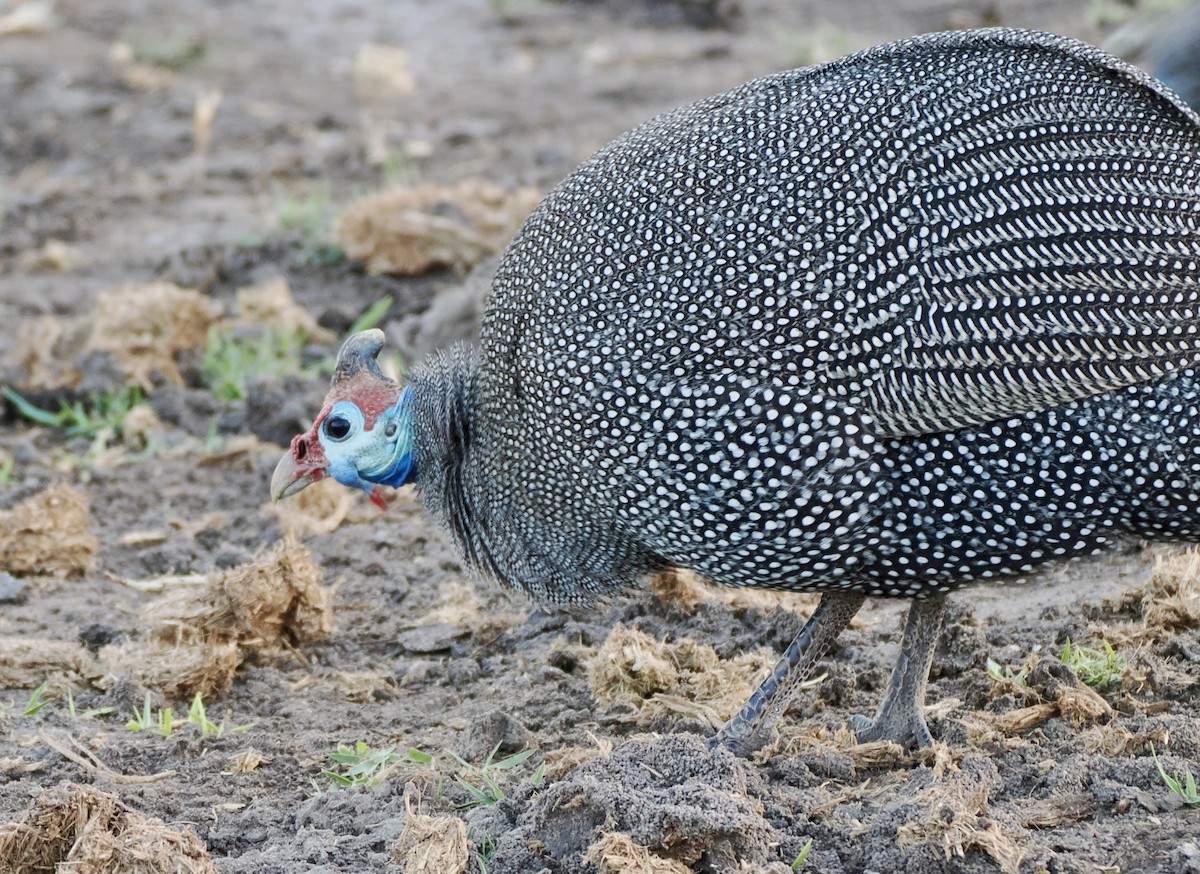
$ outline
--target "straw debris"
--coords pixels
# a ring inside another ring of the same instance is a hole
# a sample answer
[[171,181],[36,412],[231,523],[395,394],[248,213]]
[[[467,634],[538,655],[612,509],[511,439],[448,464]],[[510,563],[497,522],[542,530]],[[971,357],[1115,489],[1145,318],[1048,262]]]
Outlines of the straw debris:
[[1005,874],[1017,874],[1025,855],[1025,850],[1006,834],[997,820],[989,816],[989,794],[1000,782],[996,772],[981,774],[965,770],[952,773],[914,798],[914,806],[923,812],[921,818],[901,826],[897,833],[899,848],[905,849],[922,844],[933,844],[941,847],[947,860],[964,857],[970,850],[980,850],[994,860]]
[[648,848],[634,842],[630,836],[617,832],[612,832],[604,835],[589,847],[584,857],[584,862],[589,862],[599,867],[602,874],[689,874],[692,869],[679,860],[667,859],[655,854]]
[[0,513],[0,569],[17,576],[48,575],[64,578],[82,576],[93,569],[99,544],[93,533],[85,496],[66,483],[57,483],[21,502],[10,511]]
[[88,679],[98,676],[100,672],[89,652],[77,643],[18,635],[0,635],[0,687],[14,689],[35,688],[44,681],[48,681],[48,688],[55,693],[84,686]]
[[535,189],[521,188],[511,192],[485,181],[466,181],[450,187],[433,185],[384,191],[349,207],[341,216],[335,229],[336,240],[350,258],[364,261],[369,274],[417,275],[439,266],[465,270],[489,255],[501,251],[540,200],[540,195]]
[[330,477],[311,485],[290,499],[273,505],[273,510],[284,530],[292,537],[300,539],[331,533],[339,528],[349,515],[353,504],[353,494]]
[[216,575],[204,586],[190,586],[171,591],[147,607],[142,616],[154,638],[163,642],[180,643],[217,640],[233,642],[244,648],[274,650],[307,644],[326,636],[332,629],[332,592],[322,585],[322,574],[308,550],[293,540],[284,540],[268,553]]
[[636,724],[645,727],[664,715],[688,715],[705,721],[715,728],[724,724],[750,694],[775,660],[766,650],[741,655],[729,660],[720,659],[713,648],[685,638],[673,644],[663,643],[637,629],[617,624],[589,663],[588,683],[597,701],[606,706],[621,703],[637,708]]
[[104,649],[101,654],[111,678],[128,672],[148,687],[159,689],[170,699],[188,699],[198,692],[207,699],[221,695],[229,689],[236,670],[252,653],[289,651],[322,638],[332,630],[332,591],[322,585],[322,574],[308,550],[288,538],[266,554],[214,576],[202,584],[183,586],[169,591],[145,608],[142,619],[148,631],[144,639]]
[[199,292],[163,282],[133,284],[98,293],[94,312],[90,320],[93,326],[87,350],[112,353],[120,371],[130,380],[148,389],[152,387],[152,375],[157,374],[178,385],[185,383],[176,361],[181,354],[204,347],[208,329],[219,314],[219,305]]
[[161,819],[145,816],[129,809],[116,797],[92,787],[67,782],[58,784],[42,793],[20,819],[0,825],[0,857],[12,870],[37,874],[69,871],[132,874],[217,874],[218,870],[196,833],[189,825],[180,830],[168,827]]
[[470,860],[470,850],[467,825],[462,819],[452,816],[429,816],[413,810],[410,798],[406,796],[405,801],[407,815],[405,826],[397,843],[392,849],[392,862],[398,864],[404,864],[406,874],[461,874],[466,871]]
[[1144,586],[1131,589],[1117,597],[1103,601],[1103,607],[1117,613],[1133,614],[1141,619],[1141,627],[1133,634],[1122,635],[1136,642],[1147,639],[1160,641],[1168,639],[1178,630],[1200,628],[1200,550],[1188,549],[1159,556],[1150,578]]
[[284,336],[301,335],[313,343],[330,344],[337,342],[338,338],[335,333],[319,325],[314,316],[296,302],[285,279],[280,276],[257,285],[240,288],[237,292],[234,305],[234,322],[239,325],[268,328]]
[[819,595],[765,589],[743,588],[713,585],[698,575],[688,570],[674,568],[650,578],[649,589],[664,605],[676,607],[691,615],[700,603],[708,602],[724,604],[733,609],[759,608],[766,610],[782,607],[798,612],[811,612],[819,600]]

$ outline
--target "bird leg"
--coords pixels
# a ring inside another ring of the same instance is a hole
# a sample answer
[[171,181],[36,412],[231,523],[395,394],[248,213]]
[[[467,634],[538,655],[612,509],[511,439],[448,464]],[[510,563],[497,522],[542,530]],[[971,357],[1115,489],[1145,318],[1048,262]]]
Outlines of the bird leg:
[[947,595],[939,594],[927,598],[914,600],[907,614],[899,658],[893,671],[879,711],[873,721],[858,715],[851,720],[859,742],[892,740],[907,748],[914,745],[918,748],[933,746],[933,739],[925,720],[923,711],[928,677],[947,606]]
[[753,749],[752,740],[780,716],[815,666],[860,608],[864,600],[863,594],[848,592],[826,592],[810,618],[789,646],[781,659],[748,700],[709,742],[710,750],[722,745],[736,754],[745,754]]

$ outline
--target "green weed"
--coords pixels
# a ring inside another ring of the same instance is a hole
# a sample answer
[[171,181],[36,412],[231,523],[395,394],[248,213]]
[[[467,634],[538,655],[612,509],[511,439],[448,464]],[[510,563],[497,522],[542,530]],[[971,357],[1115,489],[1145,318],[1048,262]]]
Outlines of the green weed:
[[53,700],[52,696],[48,698],[45,694],[49,681],[47,680],[41,683],[33,692],[24,710],[24,715],[29,716],[37,713]]
[[348,337],[360,332],[376,328],[389,311],[392,305],[392,300],[389,296],[377,300],[360,315],[352,324],[345,334]]
[[122,34],[122,42],[127,46],[133,59],[145,63],[178,71],[198,62],[205,56],[206,46],[201,36],[188,29],[176,28],[169,31],[130,30]]
[[1070,667],[1083,683],[1101,691],[1106,691],[1117,687],[1121,684],[1127,665],[1126,659],[1115,652],[1110,644],[1105,640],[1103,650],[1073,645],[1069,637],[1065,643],[1061,661]]
[[301,353],[306,340],[304,333],[299,331],[281,332],[265,329],[253,336],[242,337],[214,328],[209,331],[202,369],[203,380],[215,398],[225,404],[238,404],[246,399],[247,386],[251,377],[263,379],[278,379],[295,375],[316,376],[303,366]]
[[382,174],[386,188],[414,188],[420,180],[419,171],[403,150],[389,149],[382,165]]
[[139,386],[123,386],[116,391],[92,393],[84,400],[70,402],[62,401],[58,412],[51,412],[35,405],[10,388],[3,386],[3,393],[21,416],[43,426],[62,429],[68,437],[88,439],[91,443],[86,456],[93,456],[101,452],[114,442],[122,438],[124,423],[130,412],[145,401]]
[[[527,749],[496,761],[495,757],[501,743],[497,743],[480,767],[467,762],[453,752],[447,751],[448,755],[458,763],[462,770],[454,776],[455,781],[469,793],[471,800],[463,806],[488,805],[498,803],[506,796],[499,784],[499,777],[505,772],[510,771],[525,762],[536,753],[535,749]],[[544,778],[544,768],[541,772]]]
[[986,669],[989,676],[997,682],[1010,682],[1021,688],[1028,688],[1028,678],[1029,666],[1027,665],[1014,672],[1011,667],[999,663],[988,657],[986,661]]
[[345,259],[345,253],[333,240],[333,223],[338,210],[333,206],[329,187],[318,185],[302,196],[287,194],[282,198],[277,214],[278,236],[298,239],[304,248],[307,262],[314,266],[331,266],[339,263]]
[[83,718],[84,719],[97,717],[115,712],[115,708],[109,706],[98,708],[94,708],[83,711],[78,711],[72,693],[68,690],[67,697],[67,706],[68,714],[72,720]]
[[[504,774],[527,762],[536,753],[535,749],[527,749],[498,760],[496,758],[500,746],[499,742],[492,749],[481,766],[470,763],[452,751],[446,750],[444,757],[438,757],[418,749],[409,749],[406,754],[407,760],[418,765],[427,766],[448,776],[468,793],[470,799],[462,807],[496,804],[506,796],[499,782]],[[545,778],[545,763],[540,763],[533,776],[534,785],[541,786]],[[437,795],[441,797],[441,782],[439,778]]]
[[0,452],[0,489],[7,489],[12,485],[16,459],[15,456]]
[[321,772],[333,782],[332,788],[337,789],[359,785],[371,787],[379,784],[389,775],[400,758],[396,755],[394,746],[373,750],[364,741],[358,741],[353,748],[339,744],[337,752],[327,755],[343,768],[339,770],[326,769]]
[[1200,807],[1200,794],[1195,777],[1190,769],[1186,770],[1178,777],[1169,775],[1158,758],[1153,743],[1150,743],[1151,753],[1162,780],[1172,792],[1181,798],[1185,804],[1191,807]]
[[498,848],[494,838],[488,833],[484,833],[477,839],[478,848],[475,855],[481,874],[487,874],[488,871],[487,864],[494,859]]
[[793,871],[798,871],[805,864],[813,846],[814,840],[810,838],[797,856],[793,861],[790,866]]
[[150,692],[146,692],[142,709],[134,708],[131,719],[125,725],[131,731],[141,731],[148,730],[165,738],[170,737],[178,725],[174,718],[173,709],[169,707],[163,708],[155,713],[152,708]]
[[[201,693],[197,692],[189,709],[187,717],[187,723],[198,727],[202,737],[221,737],[227,732],[226,723],[223,719],[219,726],[208,719],[206,710]],[[246,731],[254,727],[254,723],[228,728],[229,733],[238,733]]]

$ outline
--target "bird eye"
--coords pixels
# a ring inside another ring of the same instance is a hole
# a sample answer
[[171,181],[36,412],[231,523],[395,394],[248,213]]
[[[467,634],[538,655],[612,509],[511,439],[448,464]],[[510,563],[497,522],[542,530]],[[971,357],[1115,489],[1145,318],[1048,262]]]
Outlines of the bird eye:
[[341,416],[333,416],[326,419],[324,426],[324,431],[327,437],[333,440],[338,441],[344,440],[349,434],[351,429],[350,422],[345,418]]

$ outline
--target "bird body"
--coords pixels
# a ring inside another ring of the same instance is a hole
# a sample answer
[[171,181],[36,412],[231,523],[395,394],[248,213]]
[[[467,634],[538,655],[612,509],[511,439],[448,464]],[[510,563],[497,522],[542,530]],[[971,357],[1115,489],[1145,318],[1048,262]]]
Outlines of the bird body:
[[[350,486],[411,479],[473,567],[544,602],[579,603],[620,589],[665,566],[686,567],[722,584],[819,591],[834,599],[836,623],[814,616],[815,636],[826,647],[866,594],[937,599],[960,583],[1027,571],[1045,561],[1095,552],[1121,535],[1200,539],[1200,256],[1200,118],[1158,82],[1087,45],[1043,34],[995,29],[916,38],[871,49],[822,67],[779,74],[661,116],[609,144],[564,181],[531,216],[498,267],[477,351],[452,350],[413,370],[405,387],[378,391],[355,423],[365,435],[378,417],[412,436],[407,466],[338,475],[352,459],[327,432],[332,410],[357,411],[355,379],[385,385],[373,362],[382,335],[354,337],[344,349],[325,410],[279,465],[273,490],[278,497],[329,471]],[[903,672],[905,712],[875,724],[927,743],[928,733],[909,699],[920,697],[941,613],[910,619],[917,651]],[[802,633],[776,679],[816,657]],[[775,687],[746,715],[755,729]]]

